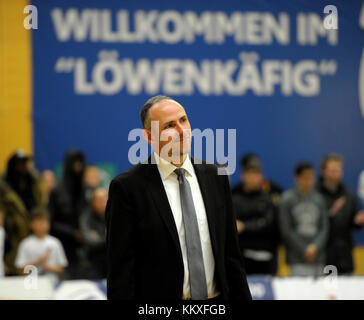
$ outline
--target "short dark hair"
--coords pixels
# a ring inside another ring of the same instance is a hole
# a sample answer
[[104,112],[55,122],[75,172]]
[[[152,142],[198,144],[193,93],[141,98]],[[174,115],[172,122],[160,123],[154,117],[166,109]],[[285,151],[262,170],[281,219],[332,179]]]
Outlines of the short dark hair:
[[147,122],[148,118],[149,110],[153,105],[160,102],[164,100],[173,100],[173,99],[167,96],[163,95],[159,95],[152,97],[145,102],[140,111],[140,117],[142,125],[144,129],[147,129]]
[[326,167],[328,162],[332,160],[337,161],[343,163],[343,158],[340,154],[336,153],[330,153],[326,155],[321,159],[320,166],[321,170],[324,170]]
[[262,171],[262,166],[261,162],[259,158],[256,154],[252,153],[246,153],[242,158],[240,164],[243,171],[251,170],[255,170]]
[[299,176],[306,170],[314,170],[314,168],[313,166],[310,162],[306,161],[300,161],[302,162],[297,163],[294,170],[295,176]]
[[45,218],[49,220],[49,215],[48,210],[44,207],[35,207],[35,208],[31,210],[30,214],[29,221],[33,221],[37,219]]

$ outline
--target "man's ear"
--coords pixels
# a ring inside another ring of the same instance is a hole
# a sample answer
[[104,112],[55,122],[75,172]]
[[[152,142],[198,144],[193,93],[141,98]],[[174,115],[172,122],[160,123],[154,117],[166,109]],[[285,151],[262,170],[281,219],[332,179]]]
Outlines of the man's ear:
[[151,144],[151,131],[146,129],[143,129],[142,134],[144,139],[150,144]]

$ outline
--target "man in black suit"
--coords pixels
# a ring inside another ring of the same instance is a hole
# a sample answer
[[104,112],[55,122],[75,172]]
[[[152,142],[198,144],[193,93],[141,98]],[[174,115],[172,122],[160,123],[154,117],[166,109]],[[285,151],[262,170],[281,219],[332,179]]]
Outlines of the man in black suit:
[[191,143],[191,127],[184,108],[177,102],[167,96],[157,96],[148,100],[142,108],[140,113],[143,126],[143,136],[152,146],[154,151],[147,161],[136,165],[114,178],[110,184],[109,195],[106,211],[107,237],[107,293],[108,299],[133,300],[200,300],[204,299],[243,300],[251,299],[237,237],[236,220],[232,207],[231,193],[227,176],[218,174],[217,166],[196,160],[189,155]]

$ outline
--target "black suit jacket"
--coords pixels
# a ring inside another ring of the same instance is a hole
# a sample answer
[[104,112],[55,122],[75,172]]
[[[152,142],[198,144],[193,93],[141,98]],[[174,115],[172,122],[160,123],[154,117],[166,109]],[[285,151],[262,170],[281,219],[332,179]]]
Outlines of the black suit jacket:
[[[110,184],[108,201],[106,209],[107,239],[107,299],[136,300],[182,300],[184,273],[183,260],[178,235],[173,216],[163,184],[156,164],[150,164],[150,156],[148,161],[136,165],[114,178]],[[194,167],[204,201],[215,262],[215,277],[218,288],[225,300],[250,300],[251,296],[247,282],[237,237],[236,224],[236,218],[233,212],[230,188],[227,176],[217,175],[217,167],[209,163],[196,164],[191,158]]]

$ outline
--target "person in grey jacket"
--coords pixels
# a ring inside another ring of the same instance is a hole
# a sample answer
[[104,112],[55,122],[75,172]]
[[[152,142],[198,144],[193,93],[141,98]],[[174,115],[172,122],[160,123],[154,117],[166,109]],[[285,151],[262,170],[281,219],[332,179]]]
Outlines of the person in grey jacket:
[[315,177],[313,166],[308,162],[299,162],[295,168],[295,172],[296,186],[283,193],[279,210],[279,226],[284,245],[286,249],[286,257],[287,263],[290,267],[292,276],[318,276],[323,275],[323,269],[326,258],[325,247],[327,242],[328,232],[328,215],[324,200],[320,194],[313,188]]

